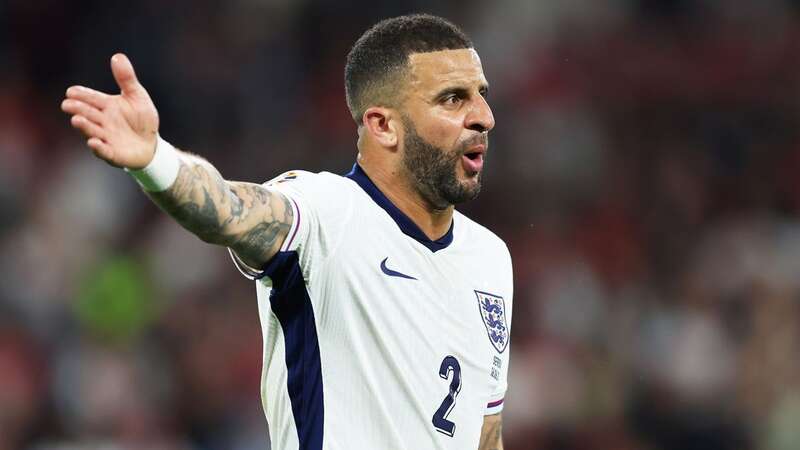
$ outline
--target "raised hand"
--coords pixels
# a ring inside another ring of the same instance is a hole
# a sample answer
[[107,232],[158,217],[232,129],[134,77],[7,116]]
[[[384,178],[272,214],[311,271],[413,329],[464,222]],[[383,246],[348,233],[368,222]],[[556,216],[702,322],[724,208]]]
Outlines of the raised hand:
[[136,77],[132,64],[124,54],[118,53],[111,57],[111,71],[121,91],[119,95],[112,95],[82,86],[73,86],[67,89],[66,98],[61,105],[62,110],[71,115],[71,124],[87,137],[87,144],[96,156],[114,166],[135,169],[143,168],[152,160],[157,141],[159,119],[157,111],[149,95]]

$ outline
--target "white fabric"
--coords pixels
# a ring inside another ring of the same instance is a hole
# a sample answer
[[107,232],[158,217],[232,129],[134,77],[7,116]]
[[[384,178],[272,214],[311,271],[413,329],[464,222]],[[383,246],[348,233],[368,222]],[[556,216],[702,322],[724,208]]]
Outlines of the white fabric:
[[[502,353],[491,343],[476,291],[503,298],[506,324],[510,327],[512,308],[512,272],[510,255],[504,243],[491,232],[456,211],[454,215],[453,242],[435,253],[401,231],[397,223],[354,180],[325,172],[317,174],[295,171],[283,175],[265,184],[289,198],[295,208],[295,221],[281,251],[296,252],[313,309],[320,356],[324,398],[324,450],[390,449],[477,449],[484,415],[500,413],[506,389],[510,346],[504,346]],[[262,395],[274,450],[298,449],[298,435],[287,387],[287,369],[284,334],[269,301],[273,281],[266,277],[256,281],[260,316],[264,338],[264,365]],[[445,379],[438,374],[448,354],[459,362],[462,382],[453,405],[445,419],[456,425],[452,437],[433,426],[433,417],[447,396],[454,376],[450,371]],[[388,269],[416,278],[416,280],[386,275],[380,267],[383,260]],[[244,266],[234,255],[234,260],[246,276],[258,277],[258,271]]]
[[135,170],[125,169],[142,187],[145,191],[154,192],[161,192],[171,187],[177,177],[180,167],[180,161],[178,153],[172,145],[159,136],[153,158],[147,166],[141,169]]

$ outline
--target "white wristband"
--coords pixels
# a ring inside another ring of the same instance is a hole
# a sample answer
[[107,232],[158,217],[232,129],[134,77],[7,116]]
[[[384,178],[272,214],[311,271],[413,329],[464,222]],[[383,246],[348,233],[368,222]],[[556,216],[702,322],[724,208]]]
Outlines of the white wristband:
[[154,192],[160,192],[169,188],[174,182],[177,177],[180,167],[180,158],[175,148],[165,140],[158,136],[155,152],[152,160],[147,166],[141,169],[133,170],[125,169],[125,171],[135,178],[145,191]]

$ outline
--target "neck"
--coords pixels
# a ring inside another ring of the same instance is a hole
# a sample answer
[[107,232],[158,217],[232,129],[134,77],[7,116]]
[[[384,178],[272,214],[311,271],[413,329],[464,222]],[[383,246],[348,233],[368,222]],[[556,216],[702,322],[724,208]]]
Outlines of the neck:
[[358,163],[381,192],[399,209],[414,222],[427,237],[432,240],[437,240],[446,234],[451,226],[454,207],[450,205],[443,209],[437,208],[428,201],[415,189],[411,180],[400,169],[382,167],[381,165],[373,164],[359,153]]

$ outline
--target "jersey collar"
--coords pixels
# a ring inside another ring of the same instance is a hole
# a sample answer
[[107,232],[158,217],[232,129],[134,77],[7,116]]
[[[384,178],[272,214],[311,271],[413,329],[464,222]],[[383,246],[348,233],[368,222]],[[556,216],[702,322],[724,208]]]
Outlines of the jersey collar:
[[454,223],[452,220],[449,230],[440,238],[436,240],[429,239],[416,224],[387,198],[370,179],[358,163],[355,163],[352,169],[345,177],[349,178],[356,182],[372,199],[376,203],[387,212],[396,223],[402,232],[420,243],[433,252],[446,248],[453,242],[453,233]]

